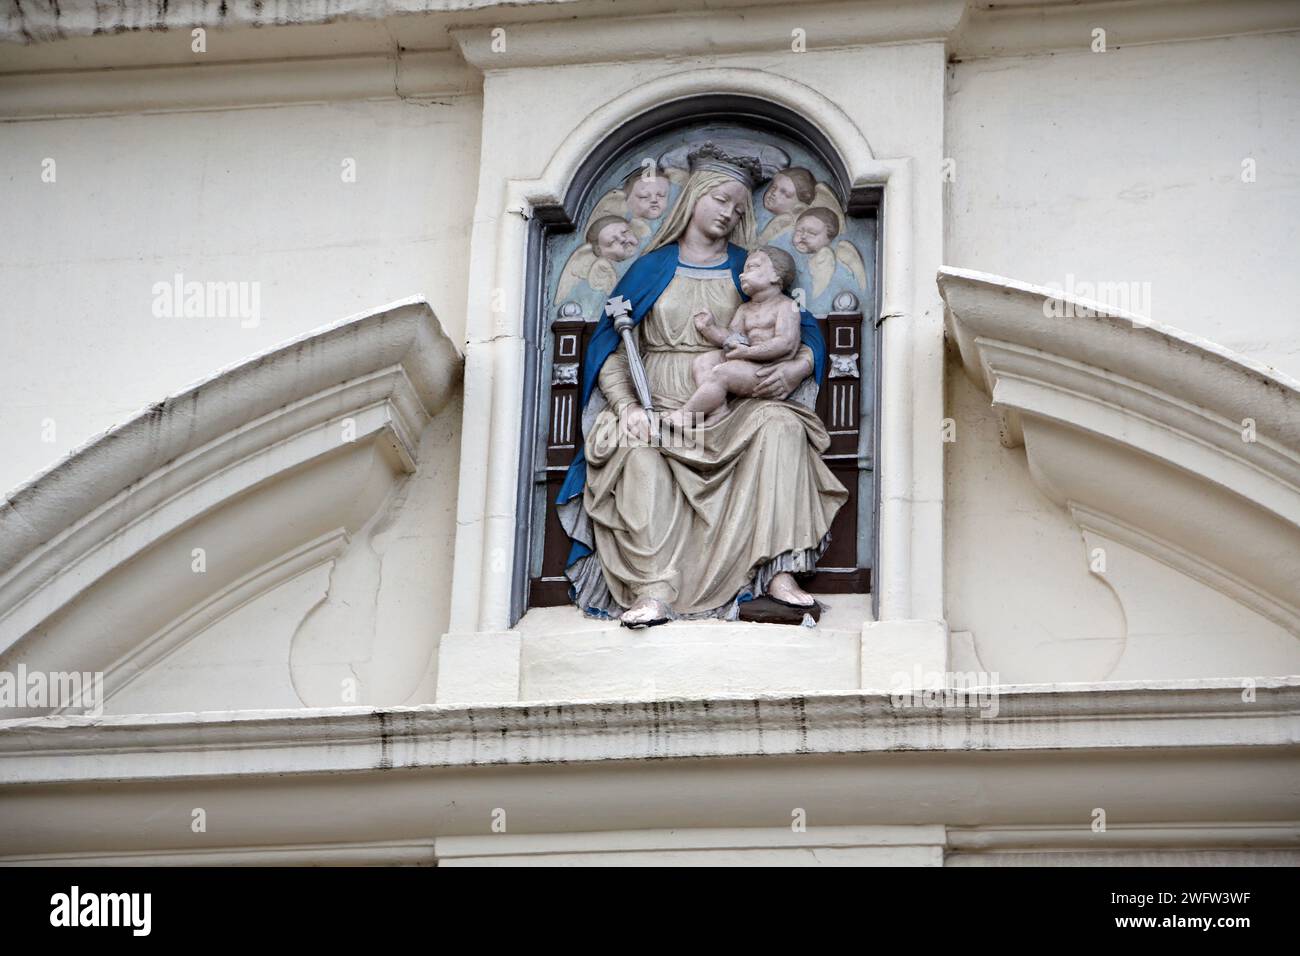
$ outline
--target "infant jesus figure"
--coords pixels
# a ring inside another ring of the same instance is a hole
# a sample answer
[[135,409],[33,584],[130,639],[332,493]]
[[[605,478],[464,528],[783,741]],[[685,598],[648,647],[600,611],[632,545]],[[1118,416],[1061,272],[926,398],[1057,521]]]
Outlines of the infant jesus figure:
[[760,369],[792,358],[801,345],[800,314],[797,304],[786,293],[795,280],[795,262],[787,252],[769,245],[749,253],[739,278],[742,291],[751,298],[736,309],[729,328],[721,327],[710,310],[702,310],[692,317],[696,327],[703,337],[720,348],[701,353],[694,361],[692,369],[697,390],[682,406],[662,419],[670,428],[684,428],[693,423],[709,426],[725,418],[731,410],[727,402],[727,395],[750,396],[763,381],[757,374]]

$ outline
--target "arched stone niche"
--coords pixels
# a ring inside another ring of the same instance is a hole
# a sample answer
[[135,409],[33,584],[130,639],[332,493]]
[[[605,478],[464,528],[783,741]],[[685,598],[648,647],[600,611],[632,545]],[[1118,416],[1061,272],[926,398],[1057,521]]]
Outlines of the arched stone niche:
[[[570,603],[563,565],[571,542],[558,521],[554,499],[565,472],[583,439],[580,404],[581,363],[589,336],[615,283],[653,238],[675,202],[686,177],[686,152],[705,142],[736,145],[760,156],[766,176],[754,191],[758,245],[770,243],[792,254],[798,268],[795,295],[819,320],[829,351],[828,368],[816,396],[816,409],[833,441],[823,458],[852,495],[832,527],[832,543],[807,586],[815,592],[869,592],[875,562],[877,417],[879,330],[872,318],[880,314],[881,185],[854,183],[845,162],[823,132],[798,111],[758,97],[730,93],[693,95],[654,107],[625,122],[601,140],[578,165],[560,202],[536,204],[530,221],[523,321],[525,354],[515,557],[510,616],[512,624],[531,607]],[[796,193],[792,204],[764,199],[776,180]],[[795,241],[795,226],[800,223],[822,235]]]
[[[479,197],[473,230],[466,323],[465,426],[462,432],[454,572],[448,630],[439,642],[438,702],[530,699],[529,681],[521,676],[521,651],[534,631],[570,647],[581,626],[561,607],[523,621],[529,558],[526,529],[532,465],[543,367],[531,361],[540,348],[544,304],[541,266],[546,238],[581,228],[582,207],[615,154],[657,129],[723,106],[758,130],[775,130],[821,158],[850,215],[875,206],[878,235],[877,302],[859,303],[879,339],[876,356],[874,549],[869,598],[856,601],[847,626],[857,634],[847,667],[854,675],[830,684],[819,676],[779,685],[885,687],[888,676],[920,661],[928,671],[946,666],[942,555],[943,447],[937,423],[943,418],[941,305],[932,276],[941,263],[942,231],[938,184],[920,173],[941,163],[932,136],[892,136],[893,155],[878,158],[867,141],[877,115],[882,130],[897,129],[899,103],[855,101],[851,112],[831,95],[776,70],[728,65],[632,72],[619,67],[600,93],[581,92],[582,118],[556,129],[562,114],[547,107],[553,96],[573,96],[576,77],[506,68],[492,74],[485,88],[485,114],[510,117],[484,126]],[[843,82],[870,83],[872,66],[842,67]],[[711,658],[698,680],[729,664]],[[775,683],[760,679],[743,687],[771,689]],[[912,65],[928,70],[928,51]]]

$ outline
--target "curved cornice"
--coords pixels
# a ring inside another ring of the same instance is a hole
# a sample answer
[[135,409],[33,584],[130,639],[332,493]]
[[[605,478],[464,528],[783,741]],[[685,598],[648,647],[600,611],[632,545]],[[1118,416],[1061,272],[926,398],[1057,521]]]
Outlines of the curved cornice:
[[1105,370],[1145,390],[1194,407],[1199,414],[1214,414],[1233,423],[1236,447],[1240,445],[1239,424],[1243,418],[1254,417],[1260,436],[1269,435],[1287,448],[1290,459],[1300,457],[1300,381],[1210,341],[1133,313],[1048,289],[978,271],[944,267],[938,274],[938,286],[949,307],[949,325],[969,374],[988,392],[995,383],[994,367],[975,346],[975,338],[1025,347],[1096,371]]
[[[416,297],[339,321],[213,374],[95,438],[7,496],[0,507],[0,659],[32,632],[77,631],[76,627],[41,626],[90,593],[110,573],[143,574],[140,593],[118,584],[116,606],[146,602],[170,621],[226,588],[248,586],[248,574],[284,563],[284,557],[345,536],[358,521],[353,512],[382,492],[370,464],[377,454],[394,474],[413,470],[421,429],[455,392],[464,358],[423,299]],[[292,528],[284,532],[259,524],[255,538],[188,588],[143,569],[143,558],[163,546],[176,547],[175,535],[238,501],[240,507],[255,506],[263,489],[286,495],[281,478],[300,478],[320,464],[330,479],[310,494],[287,492],[287,499],[304,514],[272,511]],[[82,648],[79,669],[107,669],[140,642],[141,635],[112,633],[91,649]],[[75,653],[64,641],[51,663]],[[151,615],[138,614],[146,637]]]
[[937,279],[948,308],[948,326],[969,376],[990,395],[1001,419],[1004,445],[1026,447],[1031,474],[1047,496],[1066,507],[1083,530],[1125,543],[1256,610],[1295,633],[1300,633],[1300,382],[1204,340],[1127,312],[972,270],[943,269]]

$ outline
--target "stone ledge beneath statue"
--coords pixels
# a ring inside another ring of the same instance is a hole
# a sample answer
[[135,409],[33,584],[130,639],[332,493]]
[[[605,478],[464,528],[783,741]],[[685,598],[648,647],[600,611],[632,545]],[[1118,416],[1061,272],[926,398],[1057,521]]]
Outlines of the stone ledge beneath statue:
[[819,595],[825,609],[818,627],[734,621],[677,621],[647,629],[626,629],[617,622],[586,618],[573,607],[534,608],[515,626],[521,635],[520,700],[630,698],[639,699],[726,694],[800,693],[818,689],[830,691],[858,689],[861,623],[870,617],[869,595]]
[[542,633],[523,636],[520,669],[520,699],[645,699],[722,694],[796,693],[818,689],[830,691],[858,689],[860,631],[740,622],[675,622],[649,629],[632,629],[616,626],[578,633]]
[[767,694],[831,692],[861,689],[891,690],[925,680],[940,680],[948,665],[947,625],[940,621],[871,621],[869,595],[819,595],[825,609],[818,627],[719,621],[677,621],[647,629],[628,629],[614,622],[585,617],[573,606],[531,609],[512,630],[445,634],[439,647],[438,705],[504,703],[550,700],[647,700],[727,694]]

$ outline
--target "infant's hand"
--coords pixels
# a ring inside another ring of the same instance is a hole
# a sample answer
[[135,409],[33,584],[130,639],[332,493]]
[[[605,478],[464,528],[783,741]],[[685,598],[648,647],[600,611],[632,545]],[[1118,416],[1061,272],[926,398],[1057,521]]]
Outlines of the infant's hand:
[[715,318],[712,312],[706,309],[695,313],[692,317],[695,327],[699,332],[703,332],[715,323]]
[[727,341],[723,341],[723,350],[728,357],[743,349],[749,345],[749,337],[741,332],[734,332],[727,336]]

